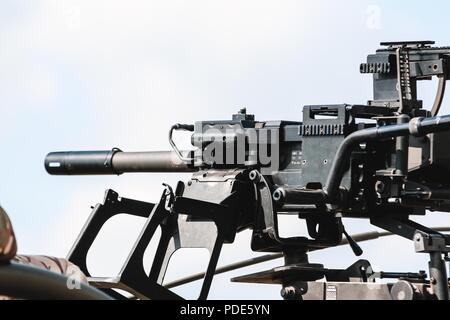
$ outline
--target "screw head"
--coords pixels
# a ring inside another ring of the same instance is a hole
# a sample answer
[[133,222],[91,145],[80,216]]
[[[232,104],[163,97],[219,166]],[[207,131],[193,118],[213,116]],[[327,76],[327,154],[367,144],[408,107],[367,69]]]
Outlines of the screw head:
[[299,289],[293,286],[282,287],[281,294],[282,298],[286,300],[292,300],[297,299],[301,297],[301,290],[297,290]]
[[259,172],[256,170],[252,170],[249,174],[249,178],[250,180],[255,182],[259,182],[261,176]]

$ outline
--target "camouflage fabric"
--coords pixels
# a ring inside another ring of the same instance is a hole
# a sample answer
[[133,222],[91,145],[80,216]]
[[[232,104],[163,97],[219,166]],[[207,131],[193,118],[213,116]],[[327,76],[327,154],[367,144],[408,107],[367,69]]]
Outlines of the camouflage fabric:
[[16,241],[11,223],[5,211],[0,207],[0,261],[8,261],[12,259],[16,255],[17,247]]
[[[77,266],[65,259],[50,257],[51,256],[29,255],[16,255],[17,245],[12,225],[5,211],[0,206],[0,262],[13,261],[38,267],[63,275],[81,283],[87,284],[87,278]],[[0,300],[11,299],[11,298],[0,295]]]
[[34,255],[16,255],[12,260],[19,263],[28,264],[35,266],[69,277],[81,282],[87,284],[87,278],[83,273],[77,266],[65,259],[57,258],[48,256]]

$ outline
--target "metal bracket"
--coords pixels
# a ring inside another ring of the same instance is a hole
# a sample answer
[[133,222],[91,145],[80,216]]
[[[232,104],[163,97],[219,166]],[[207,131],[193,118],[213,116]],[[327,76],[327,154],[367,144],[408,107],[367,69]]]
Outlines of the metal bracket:
[[436,231],[405,218],[401,219],[387,216],[371,217],[371,223],[376,226],[380,227],[393,233],[414,241],[415,251],[422,253],[428,253],[430,256],[429,267],[431,288],[439,300],[449,300],[448,280],[445,262],[441,254],[450,252],[450,248],[446,245],[449,241],[448,237]]
[[[117,214],[124,213],[148,218],[122,268],[117,276],[106,278],[99,278],[91,277],[90,282],[116,298],[125,298],[112,289],[120,289],[130,292],[136,297],[142,299],[180,299],[183,298],[163,286],[164,277],[168,267],[170,259],[174,252],[181,248],[206,248],[210,253],[210,258],[198,299],[206,299],[208,295],[223,243],[228,242],[233,242],[237,229],[236,223],[237,219],[235,207],[237,193],[230,192],[224,192],[222,202],[216,203],[183,197],[185,185],[180,181],[174,194],[171,188],[167,186],[158,203],[154,204],[123,198],[119,198],[116,192],[108,190],[103,204],[98,204],[93,211],[69,255],[69,260],[80,266],[81,270],[90,276],[86,263],[87,254],[91,246],[104,224],[111,218]],[[161,229],[161,235],[150,272],[147,274],[143,267],[144,254],[158,227]]]
[[419,253],[424,253],[439,252],[441,253],[450,252],[450,248],[446,244],[446,240],[445,236],[441,235],[432,234],[428,234],[421,231],[417,231],[414,236],[414,243],[415,251]]

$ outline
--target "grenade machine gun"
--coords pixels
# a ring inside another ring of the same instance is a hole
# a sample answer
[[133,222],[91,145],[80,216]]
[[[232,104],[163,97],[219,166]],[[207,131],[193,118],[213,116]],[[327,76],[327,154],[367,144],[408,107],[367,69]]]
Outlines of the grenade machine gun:
[[[181,299],[163,281],[172,254],[180,248],[207,248],[211,255],[199,294],[200,299],[207,299],[223,243],[233,243],[237,232],[252,229],[251,246],[252,251],[276,253],[284,258],[284,265],[270,270],[238,277],[232,281],[280,284],[285,299],[414,299],[418,298],[449,299],[446,261],[450,238],[443,233],[412,221],[410,217],[432,211],[450,212],[450,115],[438,116],[443,100],[446,82],[450,74],[450,47],[433,47],[434,41],[385,43],[360,66],[360,73],[373,75],[373,99],[365,105],[344,104],[304,106],[302,121],[259,121],[243,109],[229,120],[199,121],[192,125],[176,124],[170,130],[169,139],[172,151],[124,152],[120,150],[53,152],[46,155],[45,164],[47,172],[54,175],[88,175],[105,174],[118,175],[131,172],[192,172],[192,178],[186,182],[179,182],[175,189],[167,185],[158,203],[150,203],[119,197],[115,191],[107,190],[104,202],[96,206],[69,254],[69,259],[90,276],[86,263],[87,252],[106,221],[121,212],[146,218],[146,222],[119,274],[107,279],[91,277],[90,282],[113,296],[120,296],[114,289],[124,289],[138,298],[161,299]],[[357,256],[363,252],[355,240],[345,230],[343,222],[344,217],[367,219],[375,226],[413,241],[415,251],[429,255],[429,273],[391,273],[373,272],[368,261],[360,260],[345,270],[331,269],[308,261],[308,252],[348,243]],[[307,233],[294,237],[282,237],[278,222],[283,215],[295,215],[306,224]],[[423,102],[418,99],[417,84],[419,80],[429,80],[437,76],[437,95],[431,108],[423,108]],[[159,226],[161,234],[150,272],[144,272],[143,255]],[[194,150],[180,151],[172,138],[172,132],[180,130],[192,132],[191,140]],[[397,282],[388,284],[374,282],[376,277],[397,278]]]

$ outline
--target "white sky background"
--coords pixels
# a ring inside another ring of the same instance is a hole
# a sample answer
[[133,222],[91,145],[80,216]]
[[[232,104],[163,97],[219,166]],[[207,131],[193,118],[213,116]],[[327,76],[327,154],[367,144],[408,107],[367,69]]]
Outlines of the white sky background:
[[[435,39],[439,45],[449,45],[447,12],[450,6],[447,1],[434,1],[436,10],[426,13],[421,1],[330,1],[98,1],[4,1],[0,2],[0,103],[1,167],[0,201],[12,218],[22,253],[41,253],[65,256],[90,212],[89,206],[101,201],[105,188],[112,188],[123,196],[154,202],[160,195],[162,181],[174,185],[180,176],[156,174],[124,175],[117,177],[54,177],[46,174],[43,165],[44,156],[48,151],[121,148],[127,151],[169,149],[166,132],[174,122],[191,123],[196,120],[227,119],[243,105],[260,120],[301,120],[301,106],[308,104],[341,103],[363,103],[371,98],[371,78],[359,74],[358,67],[368,53],[374,52],[380,41]],[[387,271],[426,269],[427,257],[413,253],[413,245],[405,240],[392,238],[362,244],[367,259],[375,266]],[[139,229],[139,222],[127,221],[110,225],[89,259],[93,272],[110,276],[118,267],[128,248],[119,240],[125,236],[131,244]],[[210,298],[257,298],[279,298],[279,286],[245,285],[228,283],[231,276],[264,270],[279,265],[281,260],[215,277]],[[311,261],[325,263],[327,267],[346,267],[356,260],[347,246],[311,254]],[[249,232],[238,236],[235,244],[225,246],[220,265],[257,255],[249,250]],[[198,271],[196,255],[175,257],[179,262],[170,269],[168,277],[173,279],[182,274]],[[348,231],[352,233],[376,229],[364,221],[348,222]],[[431,225],[449,224],[445,215],[436,214],[419,219]],[[197,284],[181,288],[178,292],[194,298]],[[427,103],[432,99],[432,85],[426,85],[423,92]]]

